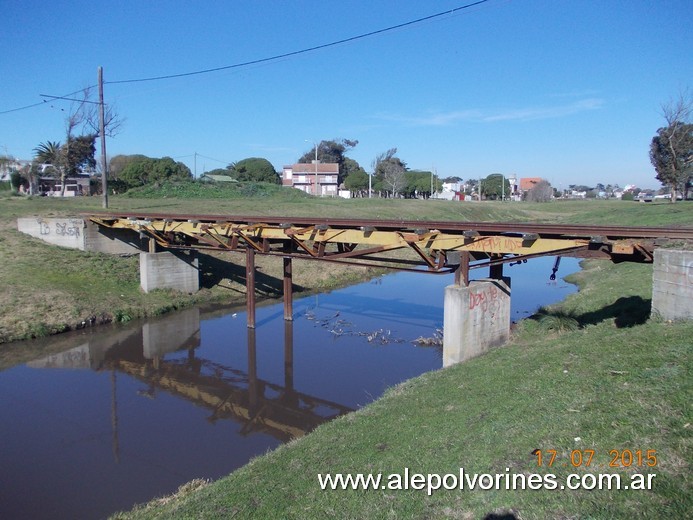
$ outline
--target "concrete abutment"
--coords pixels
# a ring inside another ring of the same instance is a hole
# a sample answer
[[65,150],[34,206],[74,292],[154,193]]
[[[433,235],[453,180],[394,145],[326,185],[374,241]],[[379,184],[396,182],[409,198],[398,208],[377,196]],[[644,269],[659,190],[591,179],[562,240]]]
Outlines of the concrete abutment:
[[666,320],[682,320],[693,319],[693,251],[666,249],[656,249],[654,253],[652,314]]
[[193,294],[199,290],[199,266],[196,252],[192,251],[188,253],[159,252],[155,253],[140,253],[140,284],[143,291],[147,293],[157,289],[172,289]]
[[510,336],[510,320],[511,282],[509,276],[501,279],[491,279],[470,282],[469,286],[459,285],[452,285],[445,288],[444,313],[443,364],[444,367],[463,362],[487,352],[490,348],[506,343]]

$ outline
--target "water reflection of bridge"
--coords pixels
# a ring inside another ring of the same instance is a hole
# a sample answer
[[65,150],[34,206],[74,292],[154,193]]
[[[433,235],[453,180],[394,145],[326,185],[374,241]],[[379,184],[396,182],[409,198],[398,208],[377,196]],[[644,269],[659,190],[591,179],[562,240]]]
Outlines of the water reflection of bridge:
[[284,382],[280,384],[257,378],[256,338],[254,329],[248,330],[247,343],[247,369],[226,366],[198,357],[197,348],[200,344],[199,309],[190,309],[162,319],[145,324],[141,329],[123,331],[85,343],[70,350],[28,363],[33,368],[90,368],[97,371],[111,370],[113,374],[113,427],[115,436],[117,427],[117,404],[115,400],[115,372],[122,372],[141,381],[148,386],[142,393],[154,398],[158,389],[183,398],[210,411],[209,420],[232,419],[242,424],[241,434],[263,432],[283,441],[302,436],[324,422],[353,410],[348,407],[294,390],[293,370],[293,322],[284,322]]

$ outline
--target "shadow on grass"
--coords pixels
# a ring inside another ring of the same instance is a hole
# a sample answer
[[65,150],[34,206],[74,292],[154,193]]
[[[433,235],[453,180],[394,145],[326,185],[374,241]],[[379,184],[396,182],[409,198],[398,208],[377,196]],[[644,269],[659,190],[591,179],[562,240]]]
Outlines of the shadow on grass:
[[[245,286],[246,282],[246,271],[244,265],[239,265],[229,261],[222,260],[210,255],[199,253],[200,285],[205,288],[211,288],[219,285],[225,279],[238,283]],[[255,281],[256,291],[257,293],[270,298],[280,298],[283,294],[283,279],[267,275],[256,268]],[[305,288],[294,283],[293,288],[294,293],[303,292]],[[238,289],[228,288],[232,291]]]
[[490,513],[483,517],[483,520],[518,520],[518,517],[514,513],[510,512],[511,513]]
[[639,296],[620,297],[613,303],[595,311],[579,314],[560,311],[552,311],[542,308],[534,315],[529,318],[538,322],[547,330],[562,331],[576,330],[585,326],[598,324],[604,321],[613,319],[617,328],[628,328],[645,323],[649,319],[651,310],[651,299],[644,299]]
[[577,319],[581,326],[596,324],[609,319],[615,319],[615,324],[617,328],[627,328],[643,324],[649,319],[651,310],[651,299],[644,299],[639,296],[631,296],[629,297],[621,297],[613,303],[596,311],[582,314]]

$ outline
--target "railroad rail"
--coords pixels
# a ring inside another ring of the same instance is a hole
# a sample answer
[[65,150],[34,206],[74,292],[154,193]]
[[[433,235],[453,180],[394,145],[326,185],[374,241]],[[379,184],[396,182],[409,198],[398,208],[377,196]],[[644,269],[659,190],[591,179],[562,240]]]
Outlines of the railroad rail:
[[[98,213],[85,216],[94,223],[105,228],[131,230],[150,240],[150,252],[157,246],[167,249],[191,249],[225,251],[250,251],[261,254],[321,260],[360,265],[384,265],[397,269],[413,269],[436,273],[456,271],[462,262],[470,268],[521,261],[538,256],[553,255],[608,259],[614,262],[652,262],[654,248],[669,241],[693,240],[693,227],[639,227],[516,223],[314,218],[304,217],[275,217],[141,213]],[[412,250],[416,255],[381,255],[386,252]],[[469,266],[469,260],[481,262]]]

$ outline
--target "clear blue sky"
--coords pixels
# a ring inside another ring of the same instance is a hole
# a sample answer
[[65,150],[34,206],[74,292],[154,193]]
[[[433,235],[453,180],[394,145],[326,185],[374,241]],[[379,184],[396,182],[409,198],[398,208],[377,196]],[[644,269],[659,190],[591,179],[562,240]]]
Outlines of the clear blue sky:
[[[194,169],[193,153],[198,153],[197,174],[248,157],[265,157],[278,169],[297,160],[317,140],[339,138],[358,139],[359,145],[348,154],[370,172],[373,157],[393,146],[411,169],[436,169],[439,175],[475,178],[493,173],[544,177],[560,188],[569,184],[634,183],[642,187],[659,187],[647,155],[651,138],[662,123],[660,105],[693,84],[693,3],[689,0],[490,0],[482,5],[378,35],[274,61],[188,77],[137,83],[106,83],[105,99],[127,120],[119,135],[107,141],[108,155],[131,154],[174,157]],[[337,2],[320,0],[150,1],[97,2],[77,1],[0,0],[3,29],[0,33],[0,112],[43,101],[39,94],[60,96],[96,83],[98,66],[103,66],[105,82],[145,78],[217,68],[288,53],[364,34],[465,5],[468,0],[402,1],[357,0]],[[35,146],[44,141],[64,141],[65,102],[54,101],[35,108],[0,114],[0,153],[30,160]]]

